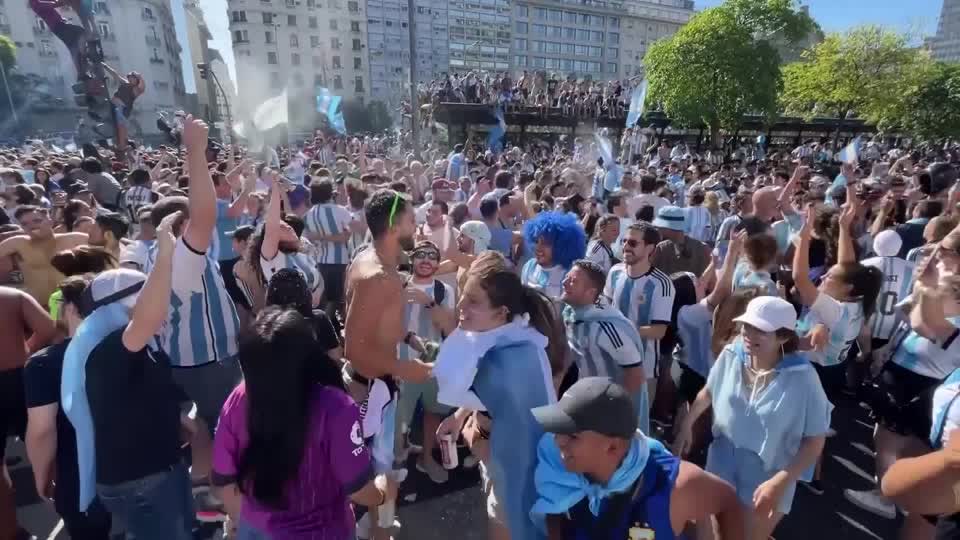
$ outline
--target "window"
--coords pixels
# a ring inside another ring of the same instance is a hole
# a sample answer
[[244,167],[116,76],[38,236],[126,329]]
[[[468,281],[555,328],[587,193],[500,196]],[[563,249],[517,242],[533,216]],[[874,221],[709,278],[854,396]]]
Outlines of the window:
[[[249,42],[247,30],[237,30],[233,32],[234,43],[247,43]],[[103,34],[102,27],[101,28],[101,34]]]
[[574,40],[576,39],[576,29],[574,28],[564,28],[564,37],[565,39]]
[[548,11],[548,17],[550,21],[559,22],[562,20],[562,11],[553,9]]
[[51,42],[48,40],[41,40],[39,44],[39,54],[42,56],[54,56],[54,51]]
[[527,57],[525,56],[521,56],[517,55],[519,56],[514,56],[514,64],[519,67],[526,67],[527,65]]
[[232,22],[237,23],[243,23],[247,22],[246,14],[245,11],[232,11]]
[[523,51],[527,50],[527,40],[522,38],[518,38],[514,40],[514,46],[515,50],[519,51]]
[[351,32],[356,33],[357,33],[361,32],[360,25],[361,24],[357,21],[351,21]]
[[608,48],[608,56],[613,59],[617,59],[619,56],[619,50],[616,48]]
[[[97,24],[98,31],[100,35],[104,38],[108,38],[112,36],[112,30],[108,22],[100,21]],[[243,30],[245,39],[246,34]]]
[[339,56],[333,56],[332,59],[332,65],[333,69],[342,69],[341,61],[341,57]]
[[332,37],[330,40],[331,44],[331,49],[334,50],[340,50],[342,46],[340,39],[336,37]]
[[528,31],[528,24],[524,22],[516,22],[515,24],[515,28],[516,32],[522,34],[526,34]]
[[615,33],[611,32],[612,33],[609,33],[610,42],[614,44],[620,43],[619,42],[619,33]]
[[588,56],[590,47],[583,45],[576,45],[575,48],[575,55],[578,56]]
[[301,59],[299,54],[297,53],[292,53],[291,56],[291,64],[294,66],[298,66],[300,65],[300,61]]
[[356,1],[350,0],[352,1],[348,1],[348,11],[352,13],[356,13],[359,12],[359,3]]
[[525,5],[517,5],[515,11],[517,16],[524,17],[528,17],[529,13],[528,7]]
[[533,24],[531,28],[532,29],[532,33],[536,35],[545,35],[546,33],[546,27],[545,25],[537,24]]
[[547,26],[547,36],[551,37],[558,38],[562,37],[562,28],[558,26]]
[[360,93],[364,92],[364,87],[363,78],[359,76],[355,78],[355,92]]
[[567,43],[563,43],[565,44],[562,44],[562,54],[567,55],[574,55],[575,48],[574,44]]
[[362,59],[359,57],[354,57],[353,62],[354,60],[354,70],[358,70],[362,69]]
[[274,36],[273,32],[269,31],[265,31],[265,43],[270,44],[271,44],[275,43]]
[[617,73],[618,69],[618,65],[615,63],[608,63],[607,66],[607,72],[610,73]]
[[533,10],[533,17],[538,20],[547,20],[547,9],[543,8],[535,7]]
[[336,19],[330,19],[329,24],[330,30],[335,31],[339,30],[338,29],[338,20]]
[[263,12],[262,15],[262,20],[264,25],[272,25],[274,20],[274,14],[269,12]]
[[355,51],[361,51],[362,48],[360,39],[353,39],[352,42],[352,50]]
[[595,42],[600,42],[602,43],[604,39],[604,35],[603,32],[594,31],[591,33],[592,37],[592,41]]
[[333,81],[333,85],[334,89],[339,90],[343,89],[342,77],[339,75],[335,75]]
[[95,14],[110,14],[110,10],[107,3],[102,1],[95,3],[95,8],[94,10]]
[[275,52],[267,52],[267,60],[268,64],[274,64],[272,65],[278,64],[278,60],[277,53]]
[[320,7],[316,0],[307,0],[307,7],[309,8]]
[[311,48],[316,48],[320,47],[320,40],[319,36],[310,36],[310,44]]
[[309,16],[311,17],[308,17],[308,27],[314,29],[318,28],[318,24],[317,17],[313,16]]
[[575,12],[565,11],[563,13],[563,22],[568,23],[575,24],[577,21],[577,15]]
[[590,40],[590,31],[586,30],[577,30],[577,41],[585,42]]
[[146,5],[143,9],[142,14],[143,18],[148,20],[152,20],[155,18],[151,7],[146,7]]
[[295,34],[290,34],[289,39],[289,44],[290,46],[295,48],[299,47],[299,40],[297,35]]
[[296,17],[295,15],[288,15],[287,18],[288,23],[287,21],[288,26],[297,26],[297,22]]
[[610,17],[609,19],[611,28],[612,27],[617,28],[620,26],[620,19],[617,17]]

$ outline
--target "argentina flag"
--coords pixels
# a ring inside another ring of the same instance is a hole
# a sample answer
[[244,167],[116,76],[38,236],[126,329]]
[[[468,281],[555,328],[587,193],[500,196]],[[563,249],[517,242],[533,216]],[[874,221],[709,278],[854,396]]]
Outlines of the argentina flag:
[[647,79],[644,79],[640,85],[634,90],[632,95],[626,122],[626,127],[629,128],[634,126],[639,121],[643,114],[645,101],[647,93],[648,85]]
[[502,106],[498,106],[495,115],[498,122],[490,130],[487,142],[488,149],[496,153],[498,153],[503,147],[501,140],[506,132],[506,125]]
[[837,159],[844,163],[857,165],[859,159],[859,155],[861,148],[861,141],[860,137],[856,137],[843,149],[837,154]]
[[327,88],[318,88],[316,100],[317,100],[317,112],[325,115],[331,127],[341,134],[346,134],[345,124],[340,107],[341,97],[331,94]]

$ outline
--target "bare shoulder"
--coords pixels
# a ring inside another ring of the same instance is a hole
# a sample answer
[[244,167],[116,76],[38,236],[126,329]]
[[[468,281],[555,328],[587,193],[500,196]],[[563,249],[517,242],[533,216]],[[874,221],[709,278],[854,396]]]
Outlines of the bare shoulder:
[[57,233],[55,236],[58,247],[62,249],[67,249],[88,243],[88,237],[87,233],[77,232],[70,232],[68,233]]
[[352,290],[361,289],[365,290],[372,289],[385,292],[391,288],[402,286],[402,280],[398,272],[384,266],[373,252],[369,250],[358,255],[349,267],[347,275],[347,289]]

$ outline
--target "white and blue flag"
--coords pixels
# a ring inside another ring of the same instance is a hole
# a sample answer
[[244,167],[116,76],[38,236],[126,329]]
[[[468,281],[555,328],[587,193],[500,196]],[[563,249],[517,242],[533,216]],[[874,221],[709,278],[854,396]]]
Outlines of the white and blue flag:
[[634,126],[640,119],[644,112],[644,107],[648,86],[648,80],[644,79],[642,82],[633,92],[626,121],[626,127],[629,128]]
[[331,127],[341,134],[346,134],[345,124],[342,113],[339,109],[342,98],[340,96],[332,95],[327,88],[318,88],[317,97],[317,112],[325,115]]
[[502,139],[506,131],[506,125],[502,106],[498,106],[495,113],[497,122],[490,130],[488,136],[487,145],[488,149],[498,154],[502,148]]
[[856,165],[859,161],[859,155],[861,147],[861,141],[859,136],[850,142],[847,146],[838,153],[837,158],[840,161],[844,163]]

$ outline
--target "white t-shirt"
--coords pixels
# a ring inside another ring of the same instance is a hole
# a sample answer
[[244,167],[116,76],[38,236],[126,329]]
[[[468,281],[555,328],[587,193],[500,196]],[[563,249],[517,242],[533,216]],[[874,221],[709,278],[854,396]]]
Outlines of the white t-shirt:
[[632,197],[627,200],[628,215],[632,218],[636,216],[636,212],[644,205],[648,205],[654,207],[654,216],[661,207],[670,205],[670,202],[666,199],[653,194],[642,194]]
[[797,323],[797,334],[804,337],[818,324],[824,324],[829,331],[829,340],[823,352],[809,351],[809,357],[811,361],[827,367],[837,365],[846,360],[847,353],[857,338],[864,323],[862,305],[858,302],[840,302],[828,295],[820,292],[813,304]]

